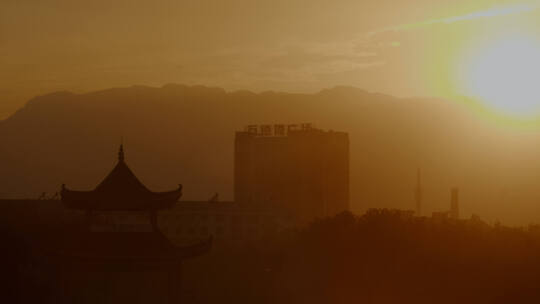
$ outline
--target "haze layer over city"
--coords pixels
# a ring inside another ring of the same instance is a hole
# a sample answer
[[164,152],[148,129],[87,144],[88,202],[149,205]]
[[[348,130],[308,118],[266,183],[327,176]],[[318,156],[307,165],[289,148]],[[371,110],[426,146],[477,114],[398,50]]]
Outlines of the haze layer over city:
[[108,1],[56,0],[2,0],[0,8],[0,237],[7,246],[1,257],[5,267],[0,283],[7,287],[6,302],[15,303],[283,303],[535,303],[540,301],[538,285],[540,242],[540,78],[540,1],[523,0],[436,1],[432,0],[286,0],[153,0]]

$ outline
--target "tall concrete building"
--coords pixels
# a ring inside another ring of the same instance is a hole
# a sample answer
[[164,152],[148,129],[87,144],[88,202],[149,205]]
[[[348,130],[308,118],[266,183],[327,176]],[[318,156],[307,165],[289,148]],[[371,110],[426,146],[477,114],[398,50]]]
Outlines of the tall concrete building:
[[313,128],[309,123],[299,125],[275,125],[247,126],[245,130],[236,133],[235,142],[235,162],[234,166],[235,188],[235,200],[240,203],[263,204],[270,204],[287,211],[301,223],[305,223],[318,217],[330,216],[349,209],[349,143],[348,134],[343,132],[325,131]]

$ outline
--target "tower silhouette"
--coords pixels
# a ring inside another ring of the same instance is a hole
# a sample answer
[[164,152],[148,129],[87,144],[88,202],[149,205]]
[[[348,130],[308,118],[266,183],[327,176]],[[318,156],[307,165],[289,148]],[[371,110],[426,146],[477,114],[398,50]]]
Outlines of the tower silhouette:
[[416,213],[417,216],[421,216],[422,206],[422,195],[421,176],[421,170],[419,167],[417,170],[417,184],[415,190]]
[[452,219],[459,219],[459,188],[455,187],[451,189],[451,204],[450,215]]

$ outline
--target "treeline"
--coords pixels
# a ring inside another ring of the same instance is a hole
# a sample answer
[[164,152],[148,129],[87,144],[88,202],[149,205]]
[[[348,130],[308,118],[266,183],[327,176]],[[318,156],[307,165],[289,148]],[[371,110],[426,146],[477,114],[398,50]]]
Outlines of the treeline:
[[532,226],[527,229],[506,227],[499,224],[489,225],[476,218],[468,220],[434,219],[421,217],[413,217],[411,213],[395,210],[371,210],[361,217],[349,213],[343,213],[331,218],[316,221],[303,230],[287,232],[274,239],[270,239],[232,251],[221,252],[217,249],[210,255],[186,264],[186,302],[211,303],[218,301],[229,303],[453,303],[540,303],[540,236],[537,227]]

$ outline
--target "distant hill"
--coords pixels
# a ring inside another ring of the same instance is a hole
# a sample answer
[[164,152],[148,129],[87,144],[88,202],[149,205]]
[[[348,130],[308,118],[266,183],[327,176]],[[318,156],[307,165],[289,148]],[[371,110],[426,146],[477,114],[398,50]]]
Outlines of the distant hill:
[[506,222],[540,221],[540,160],[539,132],[517,131],[494,126],[478,118],[456,104],[447,101],[422,99],[400,99],[385,95],[369,93],[352,87],[337,87],[314,94],[294,94],[273,92],[255,93],[246,91],[230,92],[217,88],[171,84],[158,88],[139,86],[111,89],[84,94],[60,92],[34,98],[15,114],[0,123],[0,195],[12,197],[36,197],[42,192],[55,193],[63,182],[72,188],[89,189],[95,186],[114,165],[118,146],[123,136],[127,162],[144,183],[154,190],[172,189],[179,183],[184,184],[184,199],[206,199],[218,191],[222,199],[232,199],[234,132],[248,124],[312,122],[317,127],[349,132],[351,143],[351,190],[353,209],[359,211],[372,207],[413,208],[413,194],[417,167],[422,167],[425,208],[426,212],[447,209],[449,204],[449,188],[460,186],[462,211],[466,217],[475,212],[490,219],[498,218]]

